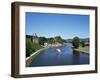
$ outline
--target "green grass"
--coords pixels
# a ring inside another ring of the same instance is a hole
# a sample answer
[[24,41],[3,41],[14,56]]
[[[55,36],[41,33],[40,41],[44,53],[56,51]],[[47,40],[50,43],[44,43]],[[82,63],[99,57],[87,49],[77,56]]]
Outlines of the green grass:
[[34,52],[42,48],[43,48],[40,44],[34,43],[33,43],[32,47],[34,50]]
[[83,52],[89,53],[89,46],[81,47],[81,46],[77,49],[73,49],[75,50]]
[[36,43],[31,43],[33,42],[29,39],[26,39],[26,57],[28,57],[33,53],[42,48],[43,48],[40,44]]

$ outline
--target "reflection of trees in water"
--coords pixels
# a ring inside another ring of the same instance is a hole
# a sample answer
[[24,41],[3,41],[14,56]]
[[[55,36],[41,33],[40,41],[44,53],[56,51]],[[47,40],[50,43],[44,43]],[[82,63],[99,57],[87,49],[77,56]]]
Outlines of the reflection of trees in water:
[[78,51],[73,50],[73,55],[71,56],[73,57],[72,60],[73,58],[72,62],[73,60],[72,64],[79,64],[80,62],[80,52]]

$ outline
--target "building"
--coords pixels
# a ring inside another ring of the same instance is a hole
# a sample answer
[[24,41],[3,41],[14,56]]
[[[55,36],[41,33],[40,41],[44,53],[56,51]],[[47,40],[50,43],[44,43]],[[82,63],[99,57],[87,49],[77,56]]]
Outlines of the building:
[[36,33],[32,35],[32,42],[35,43],[39,43],[39,39],[37,35],[36,34]]
[[47,47],[48,45],[48,43],[46,42],[44,42],[44,47]]

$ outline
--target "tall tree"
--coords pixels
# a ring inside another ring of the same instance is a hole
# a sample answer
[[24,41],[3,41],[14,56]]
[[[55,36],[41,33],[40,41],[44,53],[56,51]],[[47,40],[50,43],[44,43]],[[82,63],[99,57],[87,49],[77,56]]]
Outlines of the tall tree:
[[77,36],[73,38],[72,43],[74,47],[74,48],[78,48],[80,44],[80,41],[79,36],[78,38]]

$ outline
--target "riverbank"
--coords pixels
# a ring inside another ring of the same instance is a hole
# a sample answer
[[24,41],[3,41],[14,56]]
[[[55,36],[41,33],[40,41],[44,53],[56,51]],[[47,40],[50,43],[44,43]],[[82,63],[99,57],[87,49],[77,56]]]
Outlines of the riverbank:
[[88,53],[89,55],[89,46],[84,46],[86,47],[80,47],[77,49],[73,49],[76,51],[85,52],[83,53]]
[[40,49],[35,52],[28,57],[26,59],[26,67],[29,67],[33,59],[38,55],[39,55],[39,53],[51,47],[46,47],[41,49]]

